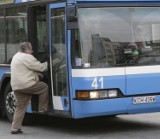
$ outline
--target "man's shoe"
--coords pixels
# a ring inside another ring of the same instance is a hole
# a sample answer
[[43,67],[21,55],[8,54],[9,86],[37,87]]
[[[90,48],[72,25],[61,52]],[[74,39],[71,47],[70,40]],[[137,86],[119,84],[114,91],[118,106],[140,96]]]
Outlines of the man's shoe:
[[10,132],[12,133],[10,134],[20,134],[24,132],[20,129],[19,129],[15,131],[14,130]]

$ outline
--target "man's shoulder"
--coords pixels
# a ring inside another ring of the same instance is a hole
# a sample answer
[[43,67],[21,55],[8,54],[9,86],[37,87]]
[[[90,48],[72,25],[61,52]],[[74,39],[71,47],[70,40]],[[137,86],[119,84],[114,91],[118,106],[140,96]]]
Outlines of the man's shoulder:
[[13,60],[15,61],[19,60],[17,61],[25,61],[28,60],[26,61],[31,60],[31,62],[34,58],[34,56],[32,56],[32,55],[20,52],[18,52],[13,56]]
[[34,58],[34,56],[33,55],[21,52],[17,52],[15,56],[26,58],[26,57],[29,58]]

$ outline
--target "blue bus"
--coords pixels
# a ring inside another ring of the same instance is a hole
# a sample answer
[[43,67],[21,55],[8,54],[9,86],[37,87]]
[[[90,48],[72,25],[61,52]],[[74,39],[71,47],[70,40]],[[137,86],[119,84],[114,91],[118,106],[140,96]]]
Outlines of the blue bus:
[[[0,5],[0,106],[1,114],[6,115],[11,122],[16,104],[16,100],[10,84],[10,64],[13,56],[19,49],[19,43],[26,41],[33,43],[34,55],[40,62],[49,61],[49,70],[44,75],[44,80],[49,86],[49,106],[51,110],[49,115],[65,117],[77,119],[89,117],[126,114],[150,113],[160,111],[160,16],[160,0],[1,0]],[[38,96],[33,95],[26,110],[27,113],[38,113]]]

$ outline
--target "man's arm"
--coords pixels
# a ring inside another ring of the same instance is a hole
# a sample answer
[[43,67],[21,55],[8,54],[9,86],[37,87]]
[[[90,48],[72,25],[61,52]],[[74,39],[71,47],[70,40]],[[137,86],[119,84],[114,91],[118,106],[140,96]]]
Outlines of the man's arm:
[[27,55],[23,61],[23,62],[27,67],[28,68],[31,70],[38,72],[42,72],[46,71],[48,67],[48,63],[46,62],[42,63],[35,58],[34,56],[27,54]]

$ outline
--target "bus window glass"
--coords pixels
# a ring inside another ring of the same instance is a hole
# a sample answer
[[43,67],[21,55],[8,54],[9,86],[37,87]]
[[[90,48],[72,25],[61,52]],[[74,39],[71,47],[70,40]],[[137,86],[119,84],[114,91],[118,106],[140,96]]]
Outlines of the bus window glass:
[[0,64],[3,64],[5,61],[5,29],[4,18],[4,14],[3,9],[0,9]]
[[38,46],[37,45],[38,49],[37,47],[38,51],[38,55],[37,59],[41,61],[42,62],[46,61],[47,57],[47,34],[46,30],[47,26],[46,21],[46,9],[40,9],[36,12],[36,16],[37,22],[36,21],[37,32]]
[[78,16],[80,35],[83,67],[100,68],[118,66],[124,66],[129,65],[127,66],[153,65],[160,64],[160,21],[159,16],[160,12],[160,8],[154,7],[129,7],[131,8],[123,7],[115,8],[84,8],[78,9]]
[[72,65],[74,68],[79,67],[83,66],[82,65],[82,63],[81,50],[79,38],[79,34],[78,30],[73,30],[72,33],[72,47],[71,52],[72,56],[71,54]]
[[7,9],[7,14],[6,18],[7,26],[7,61],[9,64],[13,56],[19,49],[19,43],[26,41],[27,41],[27,16],[26,7],[20,7],[16,8],[13,8]]
[[54,91],[54,95],[59,96],[65,96],[67,95],[66,88],[67,82],[66,75],[67,77],[66,70],[66,54],[65,37],[65,9],[63,8],[59,8],[57,9],[53,9],[51,15],[53,16],[51,17],[52,23],[52,50],[53,68],[53,77]]
[[37,14],[37,30],[38,44],[39,45],[38,48],[38,52],[46,52],[46,44],[47,40],[46,35],[47,35],[46,30],[47,26],[46,28],[46,13],[45,12]]

